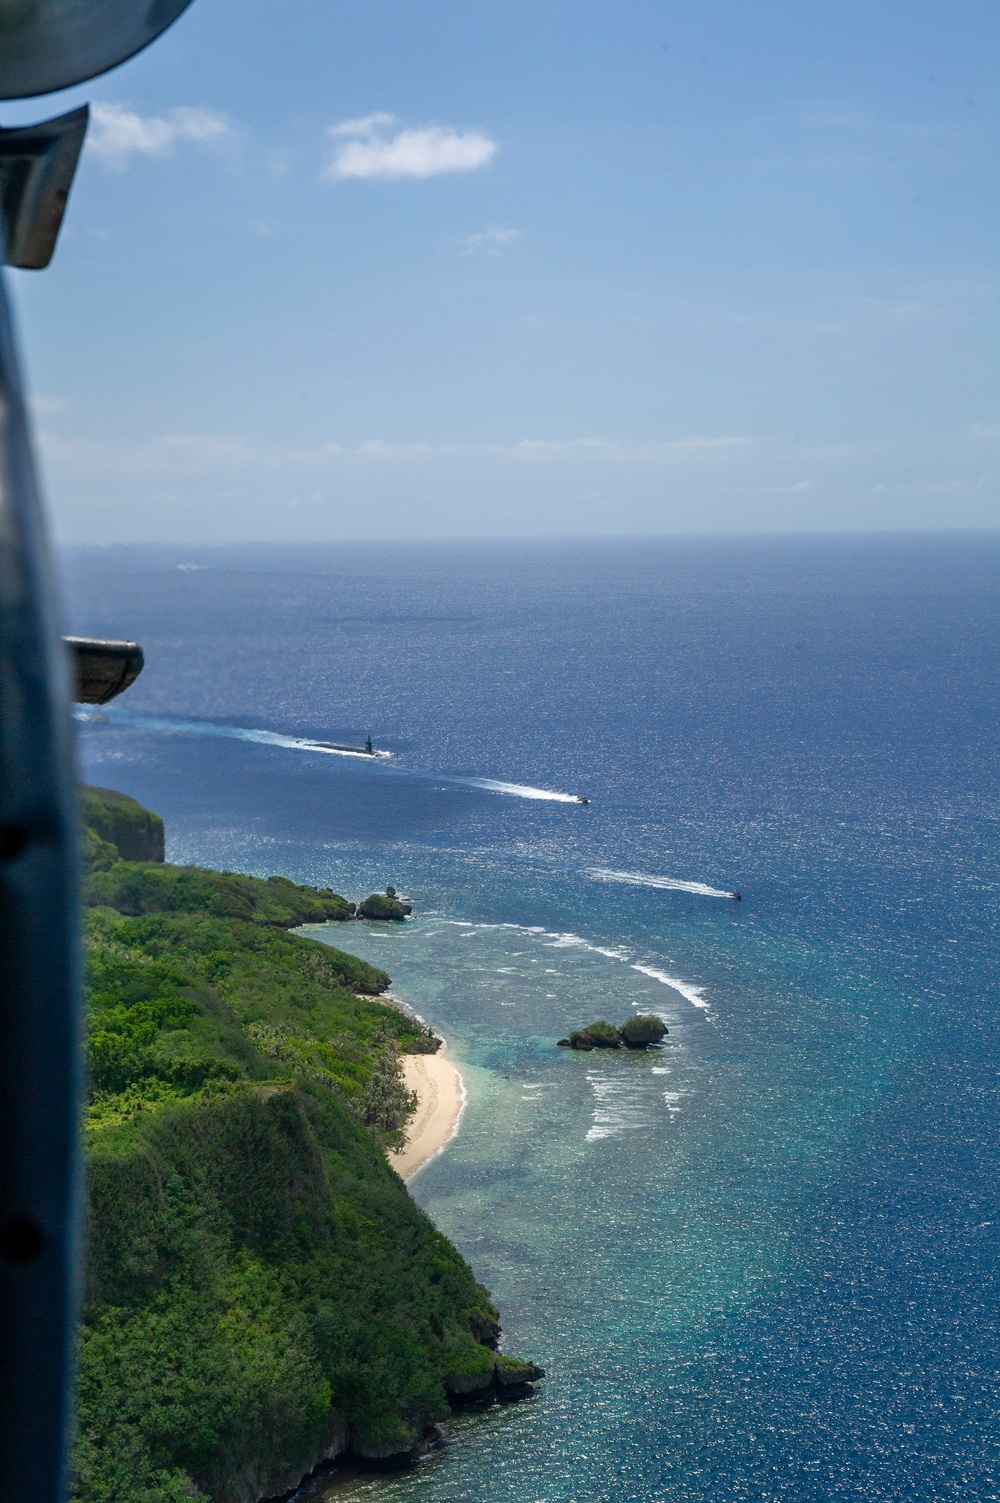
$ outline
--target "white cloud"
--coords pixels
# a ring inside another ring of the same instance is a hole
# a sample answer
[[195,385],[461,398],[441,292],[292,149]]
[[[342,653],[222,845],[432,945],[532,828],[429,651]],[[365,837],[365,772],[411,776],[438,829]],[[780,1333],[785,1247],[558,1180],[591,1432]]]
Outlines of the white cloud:
[[489,164],[498,149],[498,143],[479,131],[461,132],[448,127],[430,126],[404,129],[389,135],[388,130],[395,122],[395,116],[379,112],[357,119],[347,120],[327,130],[336,143],[333,156],[322,175],[326,180],[361,179],[396,180],[402,178],[423,179],[448,173],[472,171]]
[[648,440],[632,442],[593,438],[583,438],[571,440],[522,440],[512,445],[486,445],[486,452],[497,456],[530,461],[564,461],[648,463],[675,463],[694,458],[720,457],[748,446],[750,439],[739,436],[699,437],[670,440]]
[[88,439],[65,439],[52,432],[42,432],[38,437],[47,463],[55,470],[82,476],[141,476],[235,474],[251,471],[323,471],[333,462],[368,461],[411,462],[481,451],[449,443],[407,442],[395,443],[373,438],[348,447],[335,441],[299,448],[257,443],[240,434],[161,434],[131,444]]
[[370,137],[376,134],[379,128],[392,125],[397,118],[390,113],[376,112],[363,117],[346,120],[337,125],[328,128],[328,134],[333,137]]
[[628,442],[593,438],[570,440],[522,440],[514,443],[396,442],[373,438],[350,446],[334,441],[297,448],[257,443],[240,434],[187,434],[159,435],[131,444],[88,439],[65,439],[49,431],[39,435],[46,462],[54,470],[81,476],[233,475],[249,471],[322,472],[334,464],[421,463],[453,459],[526,462],[669,465],[725,458],[746,448],[751,440],[733,436]]
[[386,459],[396,461],[407,461],[441,457],[460,452],[460,445],[445,443],[434,444],[425,442],[394,443],[378,439],[368,439],[353,449],[342,451],[351,456],[366,459]]
[[133,155],[168,157],[179,142],[208,146],[218,146],[232,139],[235,133],[225,116],[218,112],[191,107],[178,107],[170,110],[163,116],[142,116],[122,104],[97,102],[91,108],[91,123],[87,138],[87,151],[110,168],[123,169]]
[[243,470],[266,462],[269,454],[239,435],[163,435],[133,444],[86,439],[64,439],[51,433],[41,433],[39,439],[47,463],[55,469],[78,475],[111,475],[134,476],[164,474],[197,474]]
[[990,422],[973,422],[970,430],[973,436],[980,439],[991,441],[1000,438],[1000,423]]
[[462,254],[471,255],[482,253],[495,256],[500,254],[504,248],[517,242],[521,238],[519,230],[508,228],[497,228],[469,235],[462,242]]

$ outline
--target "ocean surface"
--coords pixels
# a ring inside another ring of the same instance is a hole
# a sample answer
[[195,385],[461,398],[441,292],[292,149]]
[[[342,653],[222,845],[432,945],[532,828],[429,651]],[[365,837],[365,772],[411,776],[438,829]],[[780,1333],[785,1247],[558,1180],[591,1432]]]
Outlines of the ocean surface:
[[[1000,1497],[1000,1162],[997,917],[1000,894],[1000,534],[566,544],[75,550],[63,558],[72,630],[141,640],[149,666],[104,723],[79,726],[85,777],[132,794],[165,816],[169,858],[329,885],[356,899],[391,882],[415,903],[406,926],[326,926],[334,943],[387,967],[396,991],[445,1035],[467,1079],[470,1100],[457,1138],[412,1181],[413,1192],[499,1300],[508,1349],[542,1363],[548,1374],[538,1398],[456,1421],[448,1447],[404,1474],[332,1478],[315,1496],[375,1503],[694,1503],[988,1500]],[[636,1010],[661,1013],[670,1030],[662,1051],[608,1056],[558,1050],[557,1037],[602,1015],[619,1023]],[[344,755],[310,742],[361,743],[369,732],[384,759]]]

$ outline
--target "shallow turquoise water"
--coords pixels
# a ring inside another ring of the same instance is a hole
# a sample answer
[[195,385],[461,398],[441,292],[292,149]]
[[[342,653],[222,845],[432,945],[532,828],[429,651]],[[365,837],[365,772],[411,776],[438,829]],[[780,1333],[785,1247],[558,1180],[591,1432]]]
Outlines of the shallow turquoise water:
[[[338,1482],[329,1495],[479,1499],[488,1475],[490,1497],[601,1498],[706,1495],[711,1468],[687,1480],[676,1476],[670,1436],[680,1413],[701,1406],[706,1368],[733,1367],[741,1324],[793,1291],[823,1203],[855,1148],[859,1124],[890,1081],[893,1054],[904,1052],[908,1010],[900,1000],[859,987],[849,1004],[823,973],[829,957],[789,956],[751,945],[725,987],[705,988],[701,1006],[632,966],[660,958],[597,936],[422,917],[405,926],[323,926],[331,941],[390,970],[396,993],[443,1031],[468,1080],[470,1098],[458,1137],[410,1183],[418,1200],[464,1251],[503,1307],[506,1346],[548,1368],[542,1396],[517,1411],[461,1422],[448,1449],[406,1476]],[[621,1022],[633,1010],[657,1010],[669,1026],[663,1050],[607,1056],[570,1054],[554,1042],[570,1027],[603,1015]],[[627,1458],[637,1424],[644,1431],[642,1454]],[[879,1019],[867,1042],[862,1017]],[[743,1438],[752,1456],[756,1442],[749,1427]]]

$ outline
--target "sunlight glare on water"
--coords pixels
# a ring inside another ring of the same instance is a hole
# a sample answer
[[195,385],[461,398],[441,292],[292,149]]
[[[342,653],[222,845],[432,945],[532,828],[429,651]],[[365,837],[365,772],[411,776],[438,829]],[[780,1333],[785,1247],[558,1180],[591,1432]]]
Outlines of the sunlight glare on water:
[[[502,1306],[507,1349],[542,1363],[548,1374],[536,1399],[454,1421],[446,1448],[401,1474],[333,1477],[313,1494],[430,1503],[659,1503],[929,1503],[998,1497],[998,1091],[1000,1056],[996,1040],[1000,639],[1000,543],[942,536],[581,545],[207,550],[184,572],[170,551],[82,550],[68,560],[76,632],[141,639],[149,665],[121,718],[80,728],[86,776],[134,795],[165,816],[170,858],[330,885],[356,899],[391,882],[415,903],[407,925],[325,925],[323,937],[387,968],[396,992],[445,1035],[467,1079],[470,1101],[457,1138],[413,1180],[413,1191]],[[658,1012],[670,1030],[662,1050],[600,1055],[558,1049],[556,1039],[603,1016],[618,1024],[637,1010]],[[360,745],[368,731],[388,759],[303,755],[304,741]]]

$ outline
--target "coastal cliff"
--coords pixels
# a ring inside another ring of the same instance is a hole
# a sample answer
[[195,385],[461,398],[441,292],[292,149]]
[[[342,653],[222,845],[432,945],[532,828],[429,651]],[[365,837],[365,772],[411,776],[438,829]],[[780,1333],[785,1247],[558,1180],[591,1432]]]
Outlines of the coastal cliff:
[[[287,1492],[318,1464],[346,1450],[370,1459],[413,1455],[434,1438],[453,1404],[525,1393],[541,1370],[496,1353],[499,1313],[460,1255],[417,1207],[385,1159],[385,1149],[399,1143],[413,1102],[402,1080],[400,1054],[434,1051],[436,1036],[407,1014],[378,1000],[390,978],[353,957],[285,930],[295,924],[354,913],[353,904],[329,891],[163,863],[161,825],[132,799],[85,789],[89,1097],[86,1126],[89,1192],[87,1274],[74,1497],[81,1503],[250,1503]],[[116,832],[127,849],[154,852],[145,862],[120,860]]]
[[160,817],[127,796],[112,790],[94,787],[82,787],[79,794],[87,861],[90,869],[110,867],[115,861],[161,863],[165,860],[164,825]]

